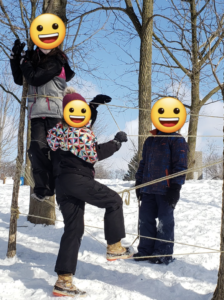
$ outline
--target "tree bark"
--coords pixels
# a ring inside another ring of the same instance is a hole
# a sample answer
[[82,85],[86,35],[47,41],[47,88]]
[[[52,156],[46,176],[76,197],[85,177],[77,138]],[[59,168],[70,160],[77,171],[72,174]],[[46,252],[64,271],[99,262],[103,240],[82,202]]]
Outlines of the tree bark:
[[20,111],[20,117],[18,135],[18,152],[16,162],[16,173],[14,179],[13,191],[11,207],[11,211],[10,224],[9,235],[8,244],[7,257],[10,258],[14,257],[16,254],[16,242],[17,222],[17,218],[16,211],[18,208],[18,201],[20,182],[20,177],[23,163],[24,143],[24,133],[25,121],[26,103],[26,99],[28,87],[28,86],[24,79],[22,97]]
[[[199,84],[200,82],[200,68],[198,60],[198,52],[197,29],[197,18],[196,1],[192,0],[190,3],[191,11],[191,27],[192,33],[191,31],[192,37],[192,65],[191,88],[191,113],[197,115],[197,116],[191,116],[189,122],[189,126],[188,135],[195,135],[195,137],[189,137],[188,140],[189,149],[188,158],[188,168],[191,168],[195,166],[195,152],[196,148],[198,120],[198,116],[200,110]],[[193,179],[193,172],[187,174],[186,179]]]
[[[153,0],[143,0],[142,21],[141,39],[140,54],[140,58],[139,77],[138,82],[139,80],[139,108],[151,109],[151,73],[152,51],[152,42],[153,26],[153,22],[151,18],[153,14]],[[140,161],[144,142],[146,137],[140,135],[148,135],[152,127],[151,119],[149,111],[139,110],[139,128],[138,149],[138,161]]]
[[[45,202],[41,203],[35,200],[31,199],[30,200],[29,214],[32,215],[39,216],[37,217],[28,216],[28,219],[31,223],[38,224],[55,225],[55,216],[56,218],[54,204],[55,206],[55,196],[52,196],[48,201],[52,203],[52,205],[49,204]],[[66,8],[67,0],[44,0],[42,9],[43,13],[50,13],[54,14],[58,16],[64,21],[66,27],[67,23],[66,12]],[[45,217],[50,219],[52,220],[47,220],[40,218],[39,217]],[[63,42],[59,47],[63,50]],[[31,187],[30,193],[34,192],[33,191]]]
[[[217,284],[212,300],[223,300],[224,298],[224,253],[221,253],[220,256],[220,263],[218,275],[218,280]],[[221,226],[221,236],[220,251],[224,251],[224,147],[223,150],[223,176],[222,195],[222,207]],[[224,105],[224,91],[222,88],[223,103]],[[223,136],[224,134],[224,123],[223,125]],[[223,146],[224,144],[224,138],[223,140]]]
[[27,125],[27,133],[26,150],[26,161],[25,170],[25,174],[27,174],[24,179],[24,184],[30,186],[30,181],[28,177],[29,176],[31,176],[31,163],[29,159],[28,152],[29,146],[30,148],[31,134],[31,122],[28,118]]

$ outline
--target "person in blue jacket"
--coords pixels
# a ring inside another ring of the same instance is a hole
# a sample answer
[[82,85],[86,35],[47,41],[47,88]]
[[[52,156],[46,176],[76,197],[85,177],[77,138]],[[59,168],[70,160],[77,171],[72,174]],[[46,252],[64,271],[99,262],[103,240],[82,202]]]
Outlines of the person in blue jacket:
[[[147,260],[151,263],[155,263],[159,264],[163,263],[168,264],[173,261],[172,257],[174,244],[172,242],[174,239],[174,209],[179,199],[181,187],[185,181],[185,174],[177,177],[150,185],[144,187],[136,190],[137,199],[141,200],[141,205],[139,215],[139,223],[140,235],[159,239],[171,241],[170,243],[141,237],[138,247],[138,252],[134,255],[136,261]],[[151,131],[152,135],[146,139],[143,148],[142,156],[136,176],[136,186],[165,176],[169,174],[173,174],[187,169],[187,158],[188,146],[184,138],[177,133],[166,133],[156,129]],[[160,256],[162,257],[140,258],[146,256]],[[159,137],[159,135],[169,135],[169,137]],[[158,217],[158,226],[155,222]]]

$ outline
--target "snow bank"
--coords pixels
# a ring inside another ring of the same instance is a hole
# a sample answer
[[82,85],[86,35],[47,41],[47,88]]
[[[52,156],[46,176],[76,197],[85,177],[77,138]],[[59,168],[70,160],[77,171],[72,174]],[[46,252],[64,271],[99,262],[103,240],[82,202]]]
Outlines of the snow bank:
[[[105,247],[96,241],[93,236],[105,244],[103,230],[85,227],[91,234],[85,233],[80,250],[75,282],[79,288],[87,291],[88,295],[85,299],[104,300],[204,300],[210,300],[215,289],[217,280],[217,272],[219,264],[219,254],[212,254],[177,256],[175,261],[168,266],[158,265],[152,265],[147,262],[136,262],[132,260],[109,262],[105,259]],[[46,299],[52,299],[52,288],[57,278],[54,272],[54,266],[63,229],[63,223],[59,222],[54,226],[35,225],[27,222],[25,215],[19,217],[18,226],[17,243],[17,256],[13,259],[5,258],[8,240],[8,230],[10,215],[10,208],[12,189],[12,185],[0,185],[0,205],[1,209],[0,216],[0,299],[31,299],[35,300]],[[221,199],[222,181],[202,181],[188,181],[183,187],[181,194],[181,199],[175,210],[175,219],[176,223],[175,240],[182,243],[198,245],[215,249],[219,249],[220,241]],[[131,206],[124,205],[125,224],[127,233],[137,233],[137,204],[134,192],[131,192]],[[104,211],[86,204],[85,217],[85,224],[99,227],[103,227],[103,212]],[[20,186],[19,205],[21,212],[27,213],[29,205],[29,188],[25,186]],[[118,192],[134,183],[112,180],[99,180]],[[175,244],[175,253],[208,252],[206,250]],[[125,245],[129,245],[135,240],[133,236],[128,235],[124,241]],[[57,210],[57,219],[62,219],[61,213]],[[137,243],[133,246],[136,250]]]

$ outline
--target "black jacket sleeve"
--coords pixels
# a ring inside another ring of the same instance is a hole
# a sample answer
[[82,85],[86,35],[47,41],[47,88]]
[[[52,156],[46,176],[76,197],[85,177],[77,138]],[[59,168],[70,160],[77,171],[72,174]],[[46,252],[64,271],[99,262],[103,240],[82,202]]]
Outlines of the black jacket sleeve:
[[35,69],[30,61],[23,62],[20,66],[22,72],[28,83],[29,84],[35,86],[39,86],[45,84],[56,76],[60,75],[62,68],[63,65],[61,61],[60,61],[54,57],[50,58],[49,59],[49,60],[45,62],[44,67],[45,68],[41,68],[41,66],[40,66]]
[[14,78],[14,82],[19,85],[23,85],[23,74],[21,69],[20,68],[20,59],[14,58],[15,59],[10,59],[10,63],[13,77]]
[[75,76],[75,72],[71,69],[67,61],[64,65],[65,72],[66,76],[66,82],[68,82]]
[[98,145],[97,143],[96,145],[96,149],[99,162],[100,161],[107,158],[111,156],[117,151],[120,149],[121,144],[118,142],[114,140],[110,141],[106,143],[103,143]]

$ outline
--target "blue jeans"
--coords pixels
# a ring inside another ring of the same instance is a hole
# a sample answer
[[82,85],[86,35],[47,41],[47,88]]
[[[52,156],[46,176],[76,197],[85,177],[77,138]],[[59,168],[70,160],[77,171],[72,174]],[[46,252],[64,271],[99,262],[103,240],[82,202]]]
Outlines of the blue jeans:
[[[139,224],[140,230],[140,235],[161,239],[167,240],[174,241],[174,220],[173,209],[169,206],[165,195],[149,194],[144,193],[142,198],[140,210]],[[168,243],[145,238],[141,238],[138,247],[138,252],[145,256],[153,254],[173,254],[173,243]],[[156,218],[158,218],[159,223],[157,228],[156,223]]]

